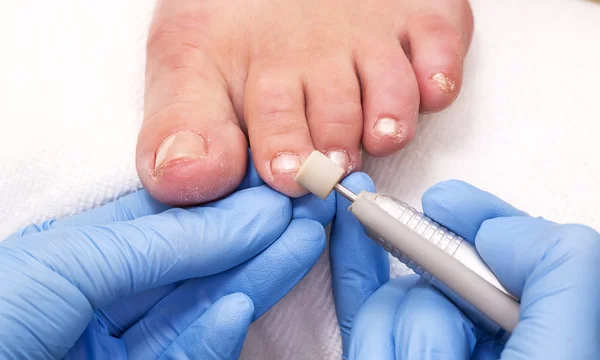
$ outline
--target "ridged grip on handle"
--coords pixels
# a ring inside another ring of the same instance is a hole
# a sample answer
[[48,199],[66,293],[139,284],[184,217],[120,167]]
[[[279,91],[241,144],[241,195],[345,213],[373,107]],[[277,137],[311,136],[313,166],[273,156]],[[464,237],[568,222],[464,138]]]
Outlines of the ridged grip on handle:
[[477,253],[472,244],[436,223],[408,205],[394,198],[362,192],[349,209],[365,227],[370,236],[386,250],[443,292],[475,322],[495,334],[502,336],[501,327],[511,333],[519,319],[519,305],[515,298],[507,292]]
[[[511,297],[516,298],[505,289],[481,258],[472,244],[456,234],[442,226],[407,204],[393,197],[377,194],[373,194],[372,201],[383,209],[400,222],[434,245],[438,248],[459,261],[500,290]],[[436,278],[420,267],[384,239],[378,237],[373,239],[387,251],[407,266],[416,273],[433,285],[435,285]]]
[[[422,214],[403,203],[400,206],[401,214],[399,217],[393,216],[404,224],[440,249],[452,256],[457,250],[464,240],[446,229],[440,227]],[[374,240],[388,252],[412,270],[433,285],[437,279],[426,271],[384,239],[376,236]]]
[[[436,279],[430,274],[407,257],[383,238],[374,236],[373,239],[375,241],[389,253],[400,261],[413,271],[431,284],[435,284]],[[437,247],[447,252],[452,256],[457,249],[460,244],[460,239],[453,238],[455,239],[450,239],[447,243],[441,246]]]

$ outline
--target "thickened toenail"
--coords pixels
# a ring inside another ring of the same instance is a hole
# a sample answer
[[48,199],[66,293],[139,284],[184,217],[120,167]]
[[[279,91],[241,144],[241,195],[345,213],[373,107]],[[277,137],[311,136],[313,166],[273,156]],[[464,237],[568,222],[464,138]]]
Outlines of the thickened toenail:
[[301,166],[300,160],[298,156],[292,153],[279,153],[271,162],[271,172],[274,174],[278,174],[291,173],[295,172],[299,170]]
[[435,74],[430,77],[430,81],[435,85],[441,90],[445,92],[451,92],[455,90],[455,86],[456,84],[455,80],[451,78],[440,72]]
[[343,150],[331,150],[326,153],[326,154],[330,159],[341,167],[346,170],[348,170],[350,165],[350,160],[347,152]]
[[399,122],[391,118],[385,117],[380,119],[379,119],[375,125],[374,130],[376,134],[380,137],[395,137],[399,135],[401,130]]
[[175,160],[191,159],[205,156],[207,152],[207,146],[205,140],[200,135],[193,132],[178,132],[167,137],[159,147],[156,153],[155,168],[163,167],[167,164]]

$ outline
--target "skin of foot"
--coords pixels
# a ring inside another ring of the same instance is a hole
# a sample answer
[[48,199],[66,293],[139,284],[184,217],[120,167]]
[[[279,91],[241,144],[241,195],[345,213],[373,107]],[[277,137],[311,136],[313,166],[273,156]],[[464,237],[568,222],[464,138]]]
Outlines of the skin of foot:
[[137,170],[143,184],[157,200],[171,205],[182,206],[207,202],[229,194],[239,185],[245,174],[250,146],[254,164],[263,180],[273,188],[295,198],[307,192],[294,181],[297,170],[314,149],[323,152],[350,172],[360,170],[362,149],[374,156],[386,156],[404,147],[414,137],[419,112],[437,112],[449,106],[458,95],[461,85],[463,61],[470,43],[473,30],[472,12],[467,0],[232,0],[158,0],[147,44],[145,114],[137,145]]

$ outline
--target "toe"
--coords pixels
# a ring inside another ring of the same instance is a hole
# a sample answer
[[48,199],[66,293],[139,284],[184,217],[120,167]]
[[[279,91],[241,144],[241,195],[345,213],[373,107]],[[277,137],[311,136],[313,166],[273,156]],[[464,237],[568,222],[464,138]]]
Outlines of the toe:
[[[382,156],[390,154],[406,145],[414,136],[416,129],[419,105],[419,89],[410,63],[397,41],[390,41],[387,45],[377,49],[372,49],[357,54],[357,63],[362,89],[364,124],[362,143],[369,154],[376,156]],[[379,41],[370,42],[370,44],[381,43],[380,39]]]
[[458,96],[462,81],[463,60],[466,52],[466,37],[451,22],[440,16],[427,16],[413,19],[407,26],[407,38],[409,43],[411,60],[419,86],[421,97],[421,111],[426,113],[441,111],[450,105]]
[[307,194],[305,190],[295,182],[295,176],[304,161],[314,149],[311,139],[305,113],[305,103],[303,82],[299,74],[291,70],[271,66],[257,67],[250,69],[245,91],[244,112],[254,163],[259,174],[271,187],[292,197],[297,197]]
[[245,172],[247,159],[247,144],[224,84],[217,70],[200,47],[193,46],[195,40],[189,37],[194,34],[179,24],[180,18],[172,12],[159,12],[173,16],[163,19],[157,19],[150,34],[147,51],[147,66],[145,108],[145,118],[139,135],[137,149],[137,167],[142,183],[155,198],[170,205],[181,206],[196,204],[213,200],[234,190],[242,180]]
[[306,112],[310,133],[315,149],[327,154],[330,158],[346,169],[348,173],[360,169],[361,162],[360,145],[362,133],[362,109],[359,83],[354,67],[348,56],[338,59],[333,59],[329,61],[320,61],[318,65],[310,66],[310,72],[306,76]]

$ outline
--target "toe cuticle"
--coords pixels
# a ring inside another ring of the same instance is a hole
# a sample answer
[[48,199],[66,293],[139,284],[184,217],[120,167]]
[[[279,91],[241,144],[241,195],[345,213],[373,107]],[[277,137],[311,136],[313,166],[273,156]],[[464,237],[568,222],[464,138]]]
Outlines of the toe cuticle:
[[301,162],[299,156],[293,153],[289,152],[284,152],[279,154],[271,160],[271,173],[274,175],[291,174],[297,172],[301,166]]
[[206,142],[202,136],[193,132],[182,131],[172,134],[164,140],[158,148],[155,155],[155,170],[159,170],[176,161],[187,160],[206,156],[208,150]]
[[435,86],[439,89],[444,92],[453,92],[456,87],[456,80],[452,77],[445,74],[441,72],[438,72],[429,77],[429,81]]

